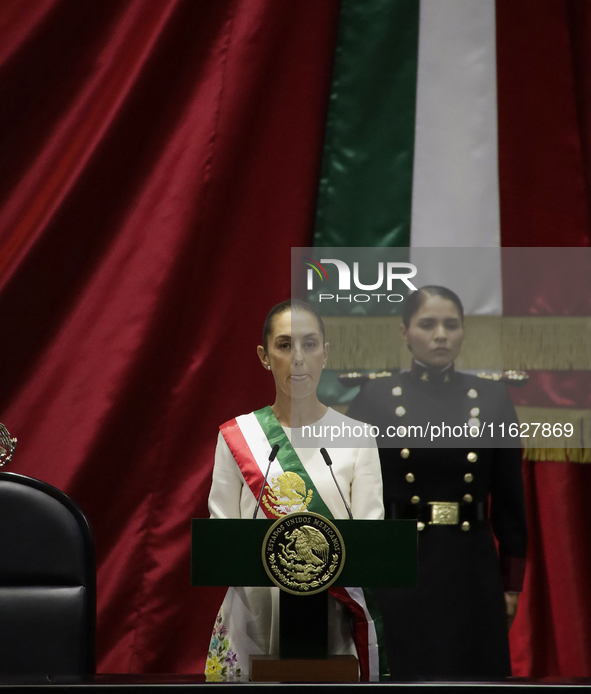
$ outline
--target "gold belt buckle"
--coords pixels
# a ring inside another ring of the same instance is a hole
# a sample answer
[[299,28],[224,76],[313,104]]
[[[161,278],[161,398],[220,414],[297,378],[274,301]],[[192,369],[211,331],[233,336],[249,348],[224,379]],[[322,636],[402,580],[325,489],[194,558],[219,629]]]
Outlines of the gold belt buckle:
[[431,509],[431,519],[428,524],[439,525],[457,525],[459,522],[459,503],[455,502],[428,502]]

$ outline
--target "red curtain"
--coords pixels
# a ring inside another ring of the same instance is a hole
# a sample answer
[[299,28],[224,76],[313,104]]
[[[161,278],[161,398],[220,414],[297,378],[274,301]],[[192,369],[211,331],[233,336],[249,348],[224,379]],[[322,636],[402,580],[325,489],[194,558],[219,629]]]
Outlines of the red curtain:
[[[102,672],[188,672],[201,670],[221,592],[189,588],[189,517],[205,515],[217,425],[228,418],[268,403],[272,395],[271,377],[260,369],[254,349],[268,308],[290,294],[289,248],[309,245],[338,13],[338,0],[279,2],[267,0],[3,0],[0,9],[0,310],[2,316],[0,418],[20,440],[12,470],[44,479],[68,492],[86,512],[95,531],[98,565],[98,666]],[[590,18],[586,0],[497,0],[501,209],[504,245],[589,245],[590,155]],[[526,471],[532,540],[526,587],[511,638],[517,675],[591,675],[590,522],[586,509],[591,493],[591,466],[529,462]]]
[[[533,253],[538,259],[550,256],[544,251],[530,251],[529,246],[573,247],[590,245],[591,171],[591,11],[588,0],[497,0],[497,35],[499,152],[502,246],[523,246],[523,253],[514,248],[503,256],[505,313],[511,315],[589,315],[589,254],[569,255],[567,267],[559,250],[554,253],[555,263],[547,262],[548,272],[536,274],[527,264]],[[588,508],[591,497],[591,466],[582,463],[527,461],[524,466],[530,537],[525,586],[510,637],[514,675],[533,677],[591,677],[591,519]],[[514,395],[519,405],[589,409],[588,373],[532,372],[530,386]]]
[[337,21],[338,1],[270,2],[266,0],[27,0],[4,0],[0,9],[0,269],[1,363],[0,419],[20,441],[11,470],[43,479],[68,492],[87,514],[95,534],[98,566],[98,669],[104,672],[188,672],[201,670],[221,592],[189,587],[189,518],[205,515],[217,426],[228,418],[271,402],[271,377],[262,370],[255,353],[267,309],[290,294],[289,247],[309,245]]
[[591,672],[591,594],[589,590],[591,575],[591,520],[589,516],[589,499],[591,495],[591,466],[586,464],[526,461],[524,471],[529,514],[529,535],[528,558],[524,590],[520,599],[518,614],[511,632],[513,670],[515,675],[537,678],[548,677],[588,677]]
[[587,192],[591,190],[587,176],[584,121],[576,116],[591,95],[582,77],[589,74],[585,55],[576,60],[575,49],[580,42],[569,30],[569,8],[589,4],[584,0],[496,0],[499,164],[502,245],[516,247],[545,246],[590,246],[590,231]]

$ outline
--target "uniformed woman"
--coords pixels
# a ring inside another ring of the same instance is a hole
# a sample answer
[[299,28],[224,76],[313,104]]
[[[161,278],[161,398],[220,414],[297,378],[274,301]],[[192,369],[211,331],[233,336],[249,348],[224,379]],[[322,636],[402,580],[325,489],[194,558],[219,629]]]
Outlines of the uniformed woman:
[[[518,421],[504,385],[454,370],[454,361],[460,352],[464,331],[463,306],[455,293],[443,287],[429,286],[412,293],[405,302],[401,334],[413,356],[411,371],[367,382],[349,408],[348,416],[377,425],[383,435],[387,431],[408,435],[404,440],[396,439],[400,448],[380,448],[386,518],[417,519],[419,550],[418,589],[381,592],[379,596],[385,623],[389,665],[393,680],[500,679],[511,674],[507,631],[514,617],[523,579],[527,541],[520,447],[502,448],[508,442],[499,433]],[[433,443],[426,437],[427,427],[449,425]],[[484,431],[484,437],[452,436],[467,431]],[[416,430],[408,426],[423,427],[423,439]]]

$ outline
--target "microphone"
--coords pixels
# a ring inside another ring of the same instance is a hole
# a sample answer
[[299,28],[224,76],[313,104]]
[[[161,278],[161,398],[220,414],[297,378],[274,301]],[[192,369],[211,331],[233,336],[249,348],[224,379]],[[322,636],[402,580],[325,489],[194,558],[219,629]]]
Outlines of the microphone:
[[332,469],[332,461],[328,453],[325,448],[321,448],[320,451],[321,454],[330,471],[336,486],[338,490],[348,513],[349,519],[353,520],[352,512],[347,502],[339,485]]
[[255,520],[261,503],[263,492],[269,472],[271,464],[276,457],[280,447],[279,444],[275,444],[272,448],[269,457],[269,461],[259,496],[257,502],[253,516]]

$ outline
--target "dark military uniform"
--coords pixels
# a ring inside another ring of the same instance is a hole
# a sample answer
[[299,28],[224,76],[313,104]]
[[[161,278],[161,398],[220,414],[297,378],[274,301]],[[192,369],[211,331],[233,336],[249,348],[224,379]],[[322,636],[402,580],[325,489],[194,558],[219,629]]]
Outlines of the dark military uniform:
[[[377,596],[385,621],[387,650],[392,680],[449,679],[496,680],[511,675],[503,591],[521,589],[527,540],[519,438],[508,439],[508,426],[518,421],[504,385],[452,370],[434,371],[414,364],[411,371],[367,382],[349,408],[348,416],[379,426],[381,435],[393,424],[404,435],[400,426],[435,424],[462,427],[466,423],[483,428],[483,437],[439,438],[432,443],[415,435],[403,439],[395,438],[398,448],[380,447],[386,517],[418,519],[418,589],[381,592]],[[491,527],[500,547],[497,555]],[[490,422],[494,431],[494,442],[490,437]],[[505,438],[499,436],[503,423]],[[499,443],[513,448],[498,448]]]

